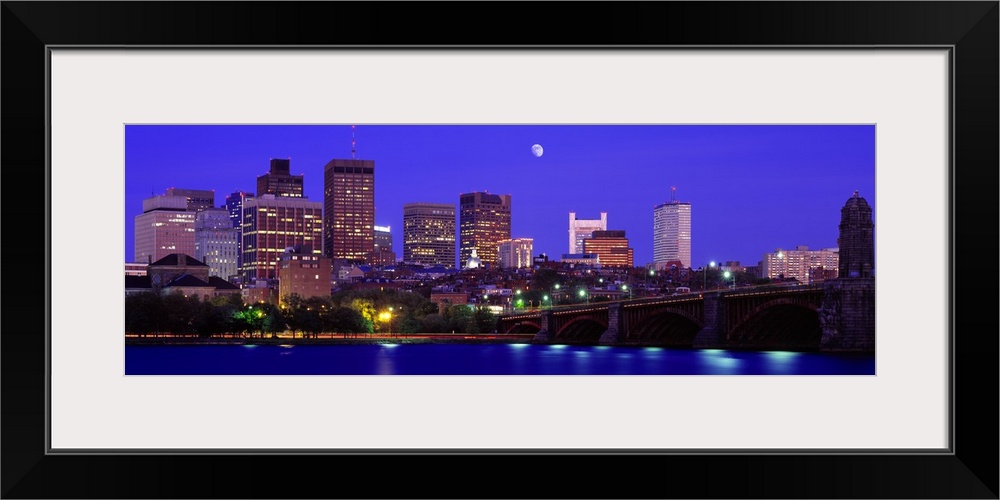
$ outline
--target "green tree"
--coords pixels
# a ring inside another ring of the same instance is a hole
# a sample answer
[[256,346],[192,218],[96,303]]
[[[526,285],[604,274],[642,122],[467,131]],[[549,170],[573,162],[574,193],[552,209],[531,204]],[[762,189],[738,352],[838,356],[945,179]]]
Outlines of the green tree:
[[435,313],[424,316],[420,322],[420,328],[418,331],[422,333],[449,333],[452,329],[449,325],[448,319],[441,314]]
[[372,323],[354,308],[340,307],[335,307],[328,316],[330,321],[326,325],[326,331],[346,333],[372,333]]
[[458,305],[452,305],[445,310],[445,316],[448,321],[448,329],[457,332],[467,332],[473,316],[474,312],[468,305],[460,304]]
[[481,307],[476,309],[472,318],[469,324],[474,324],[477,331],[483,333],[493,332],[495,330],[497,319],[495,314],[488,307]]
[[351,300],[351,308],[359,313],[363,319],[365,326],[365,331],[371,333],[375,331],[376,310],[373,300],[362,298],[355,298]]
[[165,321],[165,312],[161,298],[158,294],[151,292],[144,292],[136,294],[125,296],[125,332],[137,334],[143,336],[164,331],[162,326]]

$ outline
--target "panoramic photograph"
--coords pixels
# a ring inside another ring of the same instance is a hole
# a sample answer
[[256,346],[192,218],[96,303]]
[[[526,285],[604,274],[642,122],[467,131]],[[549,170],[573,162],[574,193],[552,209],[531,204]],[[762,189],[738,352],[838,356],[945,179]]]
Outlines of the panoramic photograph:
[[181,125],[131,124],[125,126],[124,375],[875,375],[875,125],[476,125],[335,124],[331,125]]

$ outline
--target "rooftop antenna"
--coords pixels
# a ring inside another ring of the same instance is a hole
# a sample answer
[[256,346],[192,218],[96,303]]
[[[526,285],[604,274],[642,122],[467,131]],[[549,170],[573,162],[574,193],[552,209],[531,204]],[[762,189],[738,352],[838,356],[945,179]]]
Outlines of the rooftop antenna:
[[671,203],[675,203],[676,201],[675,193],[677,188],[672,186],[671,189]]
[[352,159],[356,159],[356,146],[355,129],[355,125],[352,125],[352,149],[351,151],[352,155]]

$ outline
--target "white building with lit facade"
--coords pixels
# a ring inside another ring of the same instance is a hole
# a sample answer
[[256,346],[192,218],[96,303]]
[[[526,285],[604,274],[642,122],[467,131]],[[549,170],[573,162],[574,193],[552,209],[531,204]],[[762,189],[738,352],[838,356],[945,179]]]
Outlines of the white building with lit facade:
[[683,267],[691,267],[691,203],[671,201],[654,207],[653,216],[653,242],[654,264],[658,269],[665,269],[671,261],[680,261]]
[[[809,250],[807,246],[798,246],[793,250],[777,249],[773,252],[765,254],[761,262],[761,277],[773,279],[793,278],[804,284],[812,283],[816,276],[825,275],[835,277],[839,266],[839,248],[830,248],[819,250]],[[822,270],[824,274],[819,274],[816,270]]]
[[600,231],[607,230],[607,212],[600,212],[600,219],[578,219],[575,212],[569,212],[569,243],[568,254],[578,254],[583,253],[583,240],[587,238],[591,238],[594,231]]
[[498,251],[499,264],[501,268],[510,269],[529,268],[533,266],[533,238],[518,238],[500,241]]

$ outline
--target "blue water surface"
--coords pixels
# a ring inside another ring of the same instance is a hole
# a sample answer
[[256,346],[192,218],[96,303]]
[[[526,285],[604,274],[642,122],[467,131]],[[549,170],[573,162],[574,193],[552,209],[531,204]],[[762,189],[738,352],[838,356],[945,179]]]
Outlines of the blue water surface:
[[875,375],[875,355],[865,355],[772,351],[684,350],[680,349],[522,344],[370,344],[366,345],[209,345],[125,346],[125,375]]

